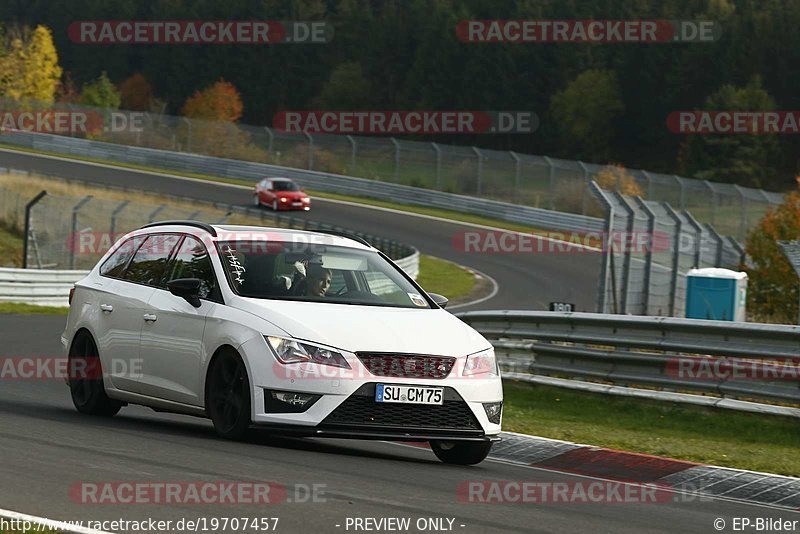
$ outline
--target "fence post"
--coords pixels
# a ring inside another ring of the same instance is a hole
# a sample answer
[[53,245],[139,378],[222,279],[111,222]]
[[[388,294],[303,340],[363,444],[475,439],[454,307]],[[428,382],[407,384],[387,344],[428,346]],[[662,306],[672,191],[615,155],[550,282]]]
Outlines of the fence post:
[[679,209],[685,209],[686,206],[685,191],[683,180],[680,176],[672,175],[673,179],[676,181],[679,191]]
[[700,267],[701,252],[701,248],[703,239],[703,230],[701,226],[691,214],[686,210],[682,210],[681,212],[686,219],[696,232],[697,237],[696,242],[693,265],[696,269]]
[[603,204],[606,209],[606,217],[604,230],[605,234],[602,240],[601,261],[601,266],[599,278],[597,301],[597,313],[606,313],[607,303],[607,289],[610,266],[609,248],[607,238],[611,233],[613,226],[614,210],[605,193],[595,182],[589,185],[594,193]]
[[351,169],[354,171],[356,167],[357,147],[356,143],[354,139],[351,135],[346,135],[346,137],[349,142],[351,146]]
[[673,241],[674,245],[672,267],[669,295],[669,316],[674,316],[675,312],[675,304],[677,296],[677,281],[679,273],[680,247],[680,243],[682,228],[682,224],[681,220],[667,202],[662,201],[661,204],[670,218],[675,222],[675,235]]
[[149,216],[148,221],[148,223],[151,223],[155,221],[155,217],[164,209],[166,208],[166,205],[161,204],[163,205],[158,206]]
[[394,137],[390,137],[390,140],[394,146],[395,150],[394,160],[394,164],[393,181],[398,184],[399,178],[400,154],[400,150],[401,148],[399,143]]
[[649,172],[642,170],[641,172],[647,181],[647,190],[646,197],[650,199],[652,198],[652,194],[653,182],[652,178],[649,173]]
[[75,268],[75,250],[74,241],[77,231],[78,213],[83,206],[93,198],[91,194],[82,199],[74,206],[72,211],[70,239],[73,243],[71,247],[70,245],[69,266],[70,271]]
[[267,134],[269,139],[268,144],[268,153],[272,154],[273,150],[274,135],[271,129],[270,128],[265,126],[264,129]]
[[584,175],[583,177],[585,182],[582,195],[582,214],[586,215],[587,211],[588,197],[587,193],[590,185],[589,172],[588,167],[581,161],[577,161],[578,165],[582,168]]
[[191,122],[188,118],[184,117],[182,119],[187,125],[187,129],[186,152],[191,152],[192,146],[191,148],[192,142],[192,126]]
[[437,190],[441,190],[441,161],[442,163],[441,154],[441,150],[437,143],[433,142],[431,144],[436,153],[436,186],[435,186]]
[[714,267],[722,267],[722,255],[724,247],[723,239],[717,231],[709,224],[704,224],[705,229],[709,234],[717,243],[717,247],[714,256]]
[[131,201],[127,200],[121,203],[118,207],[114,209],[111,215],[111,219],[109,231],[112,240],[115,233],[117,218],[122,211]]
[[644,289],[643,302],[644,315],[649,315],[649,309],[651,286],[651,273],[652,269],[653,253],[655,234],[655,214],[641,197],[634,197],[640,209],[647,215],[648,219],[647,231],[649,238],[646,253],[643,286]]
[[[623,246],[624,260],[623,260],[620,290],[621,296],[619,313],[623,314],[627,314],[628,296],[630,289],[630,271],[631,257],[632,253],[630,244],[628,241],[633,234],[635,219],[634,211],[627,203],[624,197],[618,192],[612,193],[625,211],[626,221],[626,242]],[[613,243],[614,237],[613,233],[609,237]]]
[[711,192],[712,196],[712,200],[711,205],[712,208],[711,213],[711,221],[710,219],[711,224],[715,224],[715,220],[717,207],[717,200],[718,202],[716,191],[711,183],[707,180],[703,180],[702,183],[706,185]]
[[543,160],[547,163],[548,167],[549,188],[550,208],[552,211],[555,207],[555,167],[551,159],[547,156],[543,156]]
[[472,146],[472,148],[477,158],[477,179],[476,194],[479,195],[482,193],[482,181],[483,159],[482,154],[477,147]]
[[741,212],[741,216],[739,220],[739,226],[738,239],[744,239],[746,236],[748,223],[747,212],[747,199],[744,193],[743,188],[736,184],[733,185],[740,197]]
[[313,156],[314,146],[312,137],[309,133],[304,131],[303,133],[308,141],[308,161],[307,166],[308,170],[313,170],[313,160],[314,162]]
[[[30,229],[30,217],[32,208],[47,194],[45,190],[43,190],[26,204],[25,211],[24,227],[23,248],[23,260],[22,268],[28,268],[28,254]],[[72,236],[73,240],[74,236]]]
[[521,161],[518,155],[513,151],[509,151],[509,153],[515,162],[514,191],[515,195],[517,193],[519,185],[519,181],[521,172]]

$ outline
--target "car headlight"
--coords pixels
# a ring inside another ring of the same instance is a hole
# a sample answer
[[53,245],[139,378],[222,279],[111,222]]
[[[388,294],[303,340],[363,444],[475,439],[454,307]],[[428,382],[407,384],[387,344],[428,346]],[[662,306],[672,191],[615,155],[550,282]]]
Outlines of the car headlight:
[[285,197],[281,197],[280,200],[280,202],[288,202],[288,198]]
[[291,339],[272,336],[263,336],[272,350],[278,361],[283,364],[304,363],[312,363],[350,369],[350,366],[341,353],[337,352],[315,345]]
[[480,375],[482,374],[499,375],[499,372],[493,347],[467,357],[462,374],[464,376]]

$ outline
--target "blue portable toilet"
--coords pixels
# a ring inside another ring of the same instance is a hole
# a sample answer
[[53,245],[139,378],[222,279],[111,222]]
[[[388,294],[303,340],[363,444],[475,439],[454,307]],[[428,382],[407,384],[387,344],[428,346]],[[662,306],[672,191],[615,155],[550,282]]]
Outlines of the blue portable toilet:
[[700,269],[692,269],[687,273],[686,318],[733,321],[744,322],[746,309],[747,273],[722,268],[704,268]]

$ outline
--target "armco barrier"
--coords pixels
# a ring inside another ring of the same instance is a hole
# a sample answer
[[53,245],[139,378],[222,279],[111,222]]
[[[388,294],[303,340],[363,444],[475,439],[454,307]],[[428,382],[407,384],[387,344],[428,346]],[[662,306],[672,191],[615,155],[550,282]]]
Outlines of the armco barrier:
[[459,211],[532,226],[540,229],[586,232],[598,232],[604,230],[604,221],[598,218],[549,210],[398,184],[321,172],[185,153],[129,146],[47,134],[24,132],[14,132],[3,135],[3,142],[19,146],[63,154],[136,164],[173,170],[257,181],[268,176],[278,176],[292,178],[303,186],[320,191],[365,196],[401,203]]
[[79,270],[40,270],[30,269],[0,268],[0,302],[13,302],[56,307],[68,306],[69,291],[73,284],[87,275],[89,271]]
[[642,386],[668,391],[710,395],[725,399],[753,400],[761,403],[800,405],[800,326],[790,326],[703,320],[579,313],[506,311],[477,311],[458,314],[461,319],[483,334],[494,345],[502,367],[515,373],[587,380],[624,387]]

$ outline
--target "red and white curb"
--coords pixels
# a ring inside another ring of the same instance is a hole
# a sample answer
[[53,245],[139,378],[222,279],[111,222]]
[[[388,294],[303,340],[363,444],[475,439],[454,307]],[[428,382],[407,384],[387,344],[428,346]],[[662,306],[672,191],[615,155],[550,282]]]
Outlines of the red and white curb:
[[800,478],[706,465],[693,462],[605,448],[503,431],[501,435],[502,440],[493,446],[489,459],[570,474],[626,482],[656,484],[676,491],[759,504],[796,511],[800,511]]

